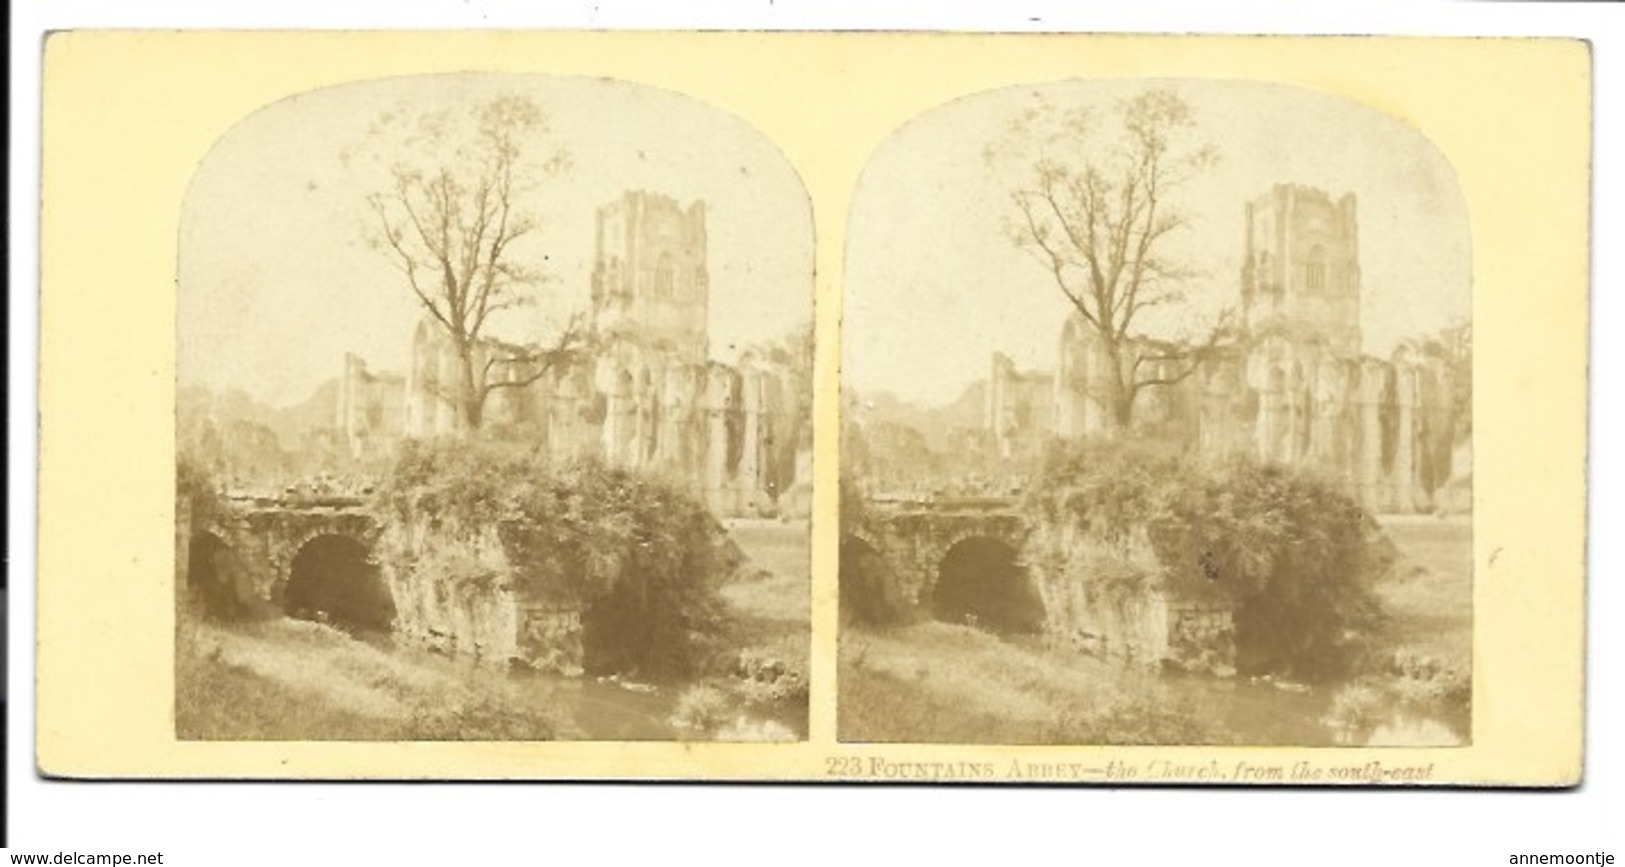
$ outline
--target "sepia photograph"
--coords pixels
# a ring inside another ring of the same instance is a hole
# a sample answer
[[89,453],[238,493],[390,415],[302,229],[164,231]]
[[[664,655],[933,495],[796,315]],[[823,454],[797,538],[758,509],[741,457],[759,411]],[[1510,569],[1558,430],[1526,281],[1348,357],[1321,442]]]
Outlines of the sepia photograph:
[[1348,98],[1260,81],[1129,78],[1038,83],[967,95],[906,122],[872,154],[854,195],[846,244],[842,345],[839,740],[850,743],[1103,744],[1451,747],[1472,743],[1473,607],[1472,253],[1468,212],[1451,163],[1406,121]]
[[[10,608],[33,613],[33,763],[43,780],[258,780],[568,781],[953,786],[1575,787],[1587,778],[1586,457],[1591,52],[1576,40],[809,32],[491,32],[60,32],[43,51],[37,581],[11,585]],[[779,821],[722,809],[725,823],[771,830]]]
[[198,166],[185,195],[177,254],[175,735],[182,740],[800,740],[807,737],[812,456],[813,240],[810,202],[797,174],[777,149],[743,120],[683,95],[604,78],[470,73],[385,78],[306,91],[264,107],[227,130]]

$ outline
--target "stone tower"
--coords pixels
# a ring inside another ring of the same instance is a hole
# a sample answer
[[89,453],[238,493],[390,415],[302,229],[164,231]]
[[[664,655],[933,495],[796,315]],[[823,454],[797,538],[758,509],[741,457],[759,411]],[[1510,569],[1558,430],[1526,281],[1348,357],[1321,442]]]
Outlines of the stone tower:
[[1278,184],[1264,195],[1246,204],[1246,230],[1241,280],[1242,302],[1248,332],[1256,337],[1271,331],[1283,332],[1293,342],[1321,342],[1338,353],[1357,353],[1361,350],[1360,309],[1361,290],[1356,200],[1352,192],[1335,199],[1321,190],[1294,184]]
[[633,345],[684,363],[703,364],[707,358],[708,276],[706,258],[705,206],[700,200],[684,207],[670,197],[644,191],[628,191],[620,198],[598,209],[596,254],[592,275],[592,305],[594,322],[599,334],[613,342]]

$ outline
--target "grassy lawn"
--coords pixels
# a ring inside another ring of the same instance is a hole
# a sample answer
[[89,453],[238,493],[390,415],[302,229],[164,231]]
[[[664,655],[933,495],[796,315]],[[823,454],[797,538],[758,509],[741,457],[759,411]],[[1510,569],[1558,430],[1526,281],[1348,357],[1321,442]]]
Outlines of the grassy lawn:
[[733,680],[732,688],[759,696],[756,711],[783,723],[794,732],[805,733],[807,725],[807,682],[810,652],[810,547],[806,524],[759,521],[730,521],[729,534],[755,565],[767,571],[761,577],[726,584],[721,591],[734,616],[729,638],[738,649],[744,681]]
[[805,523],[741,522],[730,527],[729,533],[754,563],[771,573],[760,578],[731,583],[722,587],[722,594],[738,620],[738,633],[743,644],[770,646],[775,652],[789,655],[786,661],[805,673],[810,639],[810,547]]
[[728,534],[750,558],[754,564],[782,577],[798,579],[806,584],[810,573],[810,545],[809,528],[806,521],[781,521],[735,519],[725,522]]
[[177,641],[176,733],[180,739],[355,740],[427,739],[546,740],[577,735],[559,715],[545,689],[520,688],[503,673],[421,654],[384,650],[321,624],[289,619],[229,625],[183,619]]
[[907,741],[1016,744],[1051,743],[1199,743],[1227,741],[1226,733],[1209,722],[1192,697],[1179,695],[1160,680],[1141,671],[1118,668],[1091,659],[1020,646],[970,627],[934,622],[886,630],[844,629],[840,649],[839,727],[841,740],[875,742]]
[[1411,568],[1401,568],[1395,578],[1379,585],[1376,590],[1391,618],[1390,636],[1394,643],[1468,669],[1472,652],[1472,569],[1471,524],[1466,520],[1411,519],[1383,520],[1384,528]]

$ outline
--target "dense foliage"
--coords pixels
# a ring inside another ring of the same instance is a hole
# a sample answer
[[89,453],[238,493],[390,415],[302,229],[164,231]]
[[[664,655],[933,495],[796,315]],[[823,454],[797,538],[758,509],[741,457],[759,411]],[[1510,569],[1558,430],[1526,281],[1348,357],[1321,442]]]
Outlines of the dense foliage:
[[687,675],[705,663],[726,625],[725,608],[717,587],[735,563],[720,527],[701,503],[666,483],[590,460],[555,465],[536,449],[477,439],[406,444],[380,490],[380,501],[398,523],[424,522],[441,532],[467,537],[494,529],[511,567],[514,590],[530,598],[575,600],[585,603],[583,640],[587,669],[664,676]]
[[201,463],[184,452],[178,456],[176,467],[176,504],[186,503],[194,526],[205,524],[219,515],[223,509],[220,499],[218,479]]
[[1243,673],[1276,673],[1311,679],[1339,676],[1357,663],[1362,641],[1380,615],[1370,584],[1392,567],[1395,553],[1377,525],[1349,496],[1310,476],[1238,458],[1218,465],[1207,465],[1114,442],[1090,442],[1053,447],[1025,506],[1050,524],[1071,523],[1106,544],[1147,544],[1165,570],[1162,580],[1184,590],[1223,593],[1235,603],[1238,667]]

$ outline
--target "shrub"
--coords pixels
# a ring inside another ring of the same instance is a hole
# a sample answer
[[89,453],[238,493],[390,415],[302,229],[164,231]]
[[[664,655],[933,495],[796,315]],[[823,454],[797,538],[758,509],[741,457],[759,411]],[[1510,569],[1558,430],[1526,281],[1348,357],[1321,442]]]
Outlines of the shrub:
[[718,686],[702,683],[688,687],[680,694],[670,720],[675,727],[709,734],[719,729],[732,718],[734,702],[727,692]]
[[511,569],[508,584],[521,596],[583,605],[585,665],[590,671],[636,672],[646,676],[686,676],[705,667],[726,627],[726,607],[717,589],[732,562],[722,528],[697,500],[662,481],[586,459],[557,466],[535,447],[477,439],[405,444],[380,488],[379,499],[391,519],[402,524],[419,523],[450,537],[473,538],[493,529]]
[[1393,653],[1384,674],[1388,677],[1394,697],[1401,705],[1447,715],[1466,715],[1470,712],[1472,688],[1470,672],[1467,668],[1453,664],[1435,655],[1408,648],[1401,648]]
[[224,509],[219,492],[219,483],[204,465],[183,451],[177,455],[176,472],[176,497],[177,505],[183,502],[188,504],[194,527],[206,525],[222,514]]
[[1105,545],[1127,546],[1138,541],[1148,545],[1163,569],[1161,581],[1179,591],[1222,594],[1234,604],[1239,669],[1244,673],[1273,672],[1312,680],[1341,676],[1353,668],[1363,648],[1362,639],[1381,616],[1370,584],[1391,569],[1396,555],[1378,526],[1353,500],[1330,485],[1309,476],[1237,458],[1218,465],[1206,465],[1115,441],[1052,446],[1039,480],[1031,487],[1024,507],[1039,521],[1074,525]]
[[1386,717],[1390,700],[1386,691],[1367,678],[1343,686],[1339,689],[1323,721],[1336,731],[1341,742],[1357,743]]

